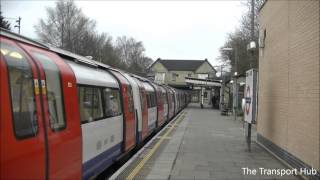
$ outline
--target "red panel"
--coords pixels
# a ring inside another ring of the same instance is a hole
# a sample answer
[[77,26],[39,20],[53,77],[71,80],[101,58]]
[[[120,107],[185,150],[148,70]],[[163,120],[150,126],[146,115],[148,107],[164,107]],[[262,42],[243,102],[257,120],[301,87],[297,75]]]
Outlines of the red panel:
[[172,96],[170,90],[166,88],[168,99],[168,112],[169,116],[168,121],[172,118],[173,114],[173,107],[174,109],[173,105],[173,101]]
[[[49,179],[81,179],[82,158],[82,144],[80,120],[80,116],[77,97],[77,92],[75,75],[68,65],[58,56],[56,54],[37,48],[21,44],[21,45],[32,57],[32,52],[36,52],[44,55],[53,60],[60,70],[62,91],[63,95],[64,112],[66,125],[66,129],[59,130],[54,132],[50,126],[49,113],[47,100],[46,93],[42,94],[43,103],[46,120],[48,137],[49,147]],[[45,75],[41,64],[33,57],[40,70],[41,80],[45,80]]]
[[[131,89],[131,86],[126,78],[118,72],[114,71],[110,71],[114,74],[121,84],[120,83],[121,89],[122,99],[124,118],[124,151],[128,151],[135,147],[136,139],[136,123],[134,111],[134,109],[133,107],[131,112],[130,109],[131,109],[129,106],[129,98],[133,98],[134,97],[129,97],[127,92],[129,86]],[[133,100],[132,102],[132,107],[133,105]],[[132,91],[130,94],[132,95]]]
[[169,88],[170,94],[169,93],[171,100],[171,105],[170,110],[171,108],[171,114],[170,118],[172,118],[174,115],[174,110],[175,112],[174,107],[175,109],[174,102],[175,104],[174,99],[174,95],[172,91],[171,92],[171,88],[170,90]]
[[162,92],[161,88],[158,86],[154,86],[156,90],[157,100],[157,106],[158,114],[157,112],[158,118],[157,117],[158,122],[157,120],[158,124],[158,127],[161,127],[164,123],[164,119],[163,102],[162,95],[161,97]]
[[[0,95],[1,99],[0,118],[0,179],[45,179],[46,174],[45,165],[45,145],[44,126],[42,118],[40,102],[40,95],[35,94],[37,113],[36,115],[38,120],[38,132],[36,136],[20,140],[16,139],[13,128],[13,118],[11,106],[11,102],[8,78],[8,73],[4,58],[0,54]],[[30,60],[30,64],[32,68],[33,78],[37,80],[37,70],[34,64]],[[13,42],[1,37],[0,38],[0,42],[6,42],[12,45],[16,45]]]
[[139,85],[140,92],[142,99],[140,99],[144,102],[141,102],[143,106],[142,107],[142,140],[143,140],[149,135],[148,124],[148,112],[147,101],[146,92],[144,87],[140,82]]

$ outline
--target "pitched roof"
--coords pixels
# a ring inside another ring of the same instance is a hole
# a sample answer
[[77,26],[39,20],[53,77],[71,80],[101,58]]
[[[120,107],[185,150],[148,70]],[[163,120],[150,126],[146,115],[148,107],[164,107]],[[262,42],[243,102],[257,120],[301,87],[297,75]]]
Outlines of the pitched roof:
[[197,70],[197,68],[201,66],[206,60],[166,60],[158,59],[158,63],[159,62],[167,68],[167,70],[172,71],[172,70],[183,71],[193,71]]

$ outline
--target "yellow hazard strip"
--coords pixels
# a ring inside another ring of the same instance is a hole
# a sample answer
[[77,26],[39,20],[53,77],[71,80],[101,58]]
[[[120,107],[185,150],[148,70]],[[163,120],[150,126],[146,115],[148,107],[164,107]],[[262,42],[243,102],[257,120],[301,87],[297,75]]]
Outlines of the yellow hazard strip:
[[127,177],[126,180],[133,180],[136,175],[138,174],[145,164],[152,156],[157,150],[160,146],[161,144],[167,137],[180,121],[185,118],[184,112],[183,112],[174,123],[166,132],[162,137],[154,146],[142,160],[131,172]]

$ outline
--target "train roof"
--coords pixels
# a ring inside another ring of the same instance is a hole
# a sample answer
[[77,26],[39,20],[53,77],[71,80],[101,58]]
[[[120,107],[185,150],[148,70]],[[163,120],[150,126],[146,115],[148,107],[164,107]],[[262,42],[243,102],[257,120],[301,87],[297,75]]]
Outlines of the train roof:
[[81,56],[71,52],[58,48],[50,46],[49,49],[54,52],[58,54],[59,55],[66,56],[76,62],[80,62],[85,64],[93,66],[98,67],[97,63],[95,63],[95,61],[89,59],[83,56]]
[[25,43],[33,45],[39,47],[46,49],[48,49],[48,46],[45,44],[35,40],[18,34],[7,30],[3,28],[0,28],[0,35],[7,37],[11,39],[17,40]]
[[104,87],[119,88],[119,85],[116,79],[108,72],[101,69],[95,68],[90,67],[81,65],[71,61],[70,61],[66,63],[68,63],[74,72],[76,77],[77,83],[83,85],[88,85]]
[[143,81],[142,82],[142,83],[144,86],[147,92],[148,91],[155,91],[151,84],[149,82]]
[[61,56],[67,57],[68,60],[72,60],[72,61],[84,63],[84,64],[93,66],[98,67],[110,68],[108,67],[111,67],[107,65],[93,60],[88,58],[71,52],[60,48],[54,47],[51,45],[29,38],[13,32],[7,30],[2,28],[0,28],[0,34],[5,37],[12,39],[38,47],[54,52]]
[[[0,28],[0,35],[8,38],[12,39],[38,47],[45,49],[49,51],[57,53],[59,55],[68,61],[68,63],[74,65],[80,63],[85,65],[87,65],[83,67],[89,66],[94,67],[97,69],[99,68],[103,69],[107,69],[111,70],[116,71],[122,74],[126,74],[137,79],[147,86],[146,89],[148,89],[154,91],[152,84],[156,86],[163,86],[153,82],[146,78],[117,69],[105,64],[88,58],[71,52],[60,48],[54,47],[51,45],[44,43],[38,41],[21,35],[7,30],[2,28]],[[165,86],[173,91],[177,91],[175,92],[179,91],[169,86]],[[111,80],[115,79],[109,74],[112,77]],[[79,75],[78,77],[83,77]],[[75,62],[73,63],[69,63],[70,62]],[[99,79],[98,77],[95,79]],[[97,72],[100,70],[96,71]],[[115,86],[118,87],[120,86]]]

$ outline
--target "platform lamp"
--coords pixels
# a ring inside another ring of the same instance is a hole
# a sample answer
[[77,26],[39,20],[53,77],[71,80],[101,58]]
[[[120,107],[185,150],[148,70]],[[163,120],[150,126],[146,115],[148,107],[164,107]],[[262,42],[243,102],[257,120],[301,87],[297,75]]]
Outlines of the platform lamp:
[[234,115],[235,121],[237,118],[237,111],[238,95],[237,81],[238,71],[237,73],[238,65],[237,48],[226,47],[221,49],[224,51],[234,51],[235,65],[234,72],[233,76],[235,80],[235,83],[233,84],[234,90],[234,97],[235,97],[233,101],[233,105]]

